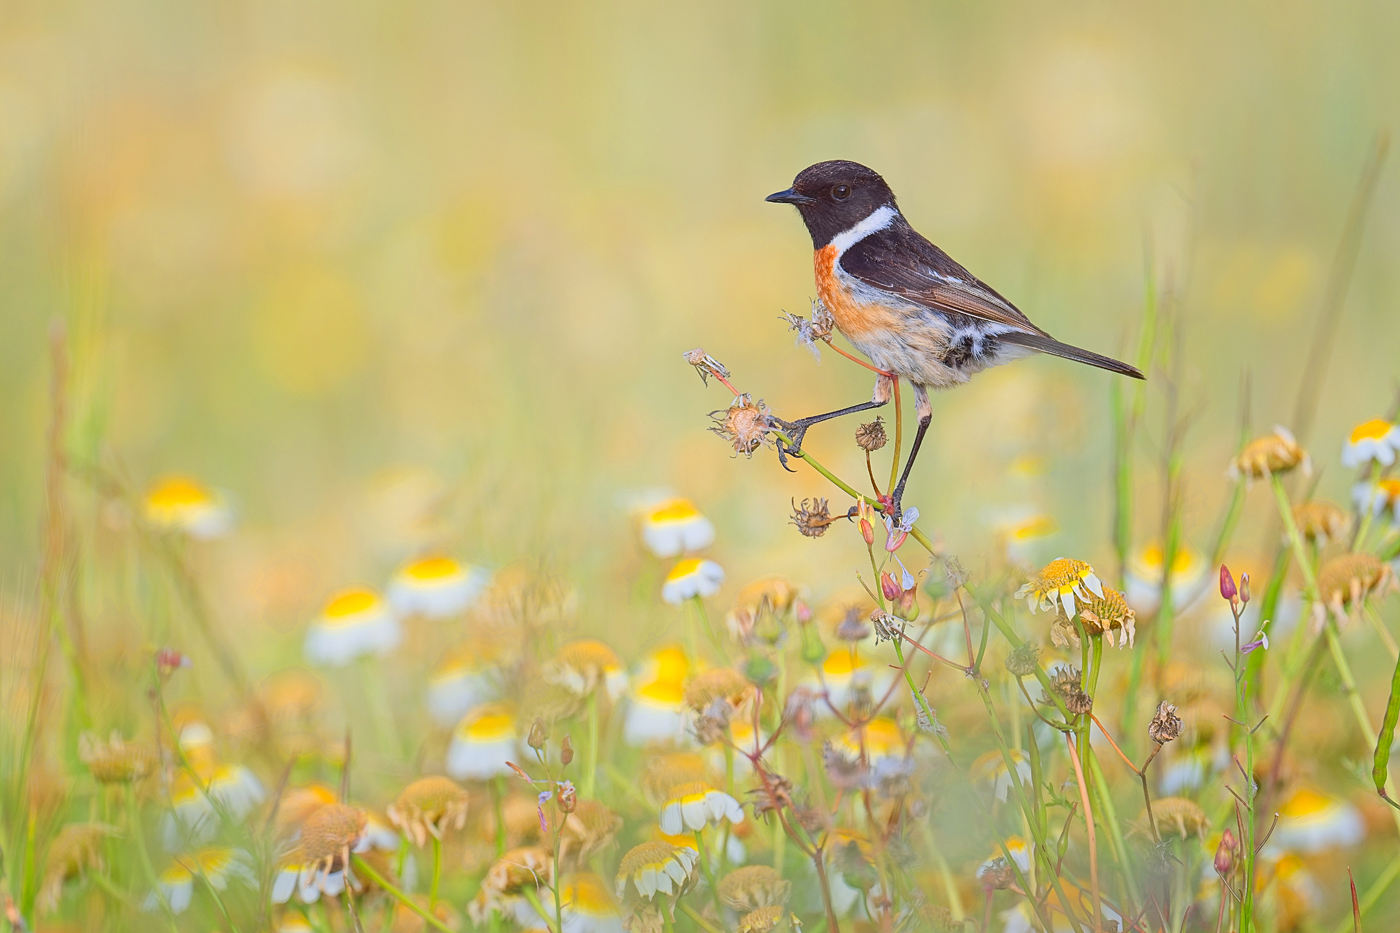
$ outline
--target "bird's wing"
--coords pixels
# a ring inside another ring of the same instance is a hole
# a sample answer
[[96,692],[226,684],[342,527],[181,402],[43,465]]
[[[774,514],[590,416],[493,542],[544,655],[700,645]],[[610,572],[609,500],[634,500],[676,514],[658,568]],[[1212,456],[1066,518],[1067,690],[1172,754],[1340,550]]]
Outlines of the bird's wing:
[[1011,303],[906,224],[865,237],[841,254],[839,261],[843,271],[864,283],[933,310],[964,314],[1015,329],[1048,336]]

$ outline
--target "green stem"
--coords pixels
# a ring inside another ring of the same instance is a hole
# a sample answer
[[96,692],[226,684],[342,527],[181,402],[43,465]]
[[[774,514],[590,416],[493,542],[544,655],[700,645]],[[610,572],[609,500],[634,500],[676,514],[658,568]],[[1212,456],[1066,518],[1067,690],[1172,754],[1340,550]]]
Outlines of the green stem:
[[126,788],[126,801],[129,827],[136,844],[139,860],[154,895],[166,916],[172,930],[178,932],[175,915],[159,884],[159,880],[147,848],[134,786],[129,784]]
[[723,908],[718,896],[717,882],[711,861],[700,830],[696,830],[694,834],[696,841],[702,872],[709,886],[715,910],[717,916],[723,917]]
[[496,853],[498,859],[506,852],[506,826],[504,812],[505,780],[503,776],[498,775],[491,781],[491,788],[496,825]]
[[[1330,653],[1336,666],[1344,690],[1347,694],[1350,706],[1363,738],[1369,748],[1374,748],[1376,741],[1376,733],[1370,722],[1369,717],[1339,639],[1335,620],[1329,616],[1325,621],[1324,633]],[[1385,785],[1387,793],[1393,801],[1400,798],[1397,794],[1393,776],[1388,776]],[[1400,810],[1391,807],[1388,811],[1400,831]]]
[[594,799],[598,756],[599,732],[598,691],[603,688],[599,685],[588,695],[588,738],[580,790],[583,799]]
[[428,905],[428,911],[434,911],[438,898],[441,873],[441,854],[442,844],[440,838],[432,836],[432,851],[433,863]]
[[444,933],[453,933],[452,929],[445,924],[434,915],[413,901],[408,895],[392,884],[359,855],[355,853],[352,857],[354,868],[362,873],[400,903],[425,921],[429,926]]

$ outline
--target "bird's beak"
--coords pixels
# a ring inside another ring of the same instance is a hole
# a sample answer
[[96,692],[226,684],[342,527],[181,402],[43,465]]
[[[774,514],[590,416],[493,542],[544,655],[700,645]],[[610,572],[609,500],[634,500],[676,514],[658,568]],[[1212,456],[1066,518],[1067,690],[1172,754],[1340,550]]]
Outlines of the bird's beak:
[[807,196],[799,193],[794,188],[790,188],[783,191],[777,192],[766,197],[764,201],[771,202],[798,205],[814,203],[816,199]]

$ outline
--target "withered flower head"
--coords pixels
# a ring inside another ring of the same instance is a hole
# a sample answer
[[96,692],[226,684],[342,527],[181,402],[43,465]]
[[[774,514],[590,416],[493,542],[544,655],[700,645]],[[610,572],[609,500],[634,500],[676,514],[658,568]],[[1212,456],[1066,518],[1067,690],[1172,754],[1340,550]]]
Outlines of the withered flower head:
[[818,498],[813,500],[804,499],[799,507],[793,499],[793,513],[790,523],[796,526],[803,536],[814,538],[824,535],[834,520],[830,514],[827,498]]
[[683,359],[689,364],[695,368],[703,383],[707,386],[709,376],[714,375],[726,380],[731,374],[722,364],[711,356],[702,347],[698,347],[683,353]]
[[126,742],[119,733],[114,731],[105,743],[92,733],[84,733],[79,740],[79,758],[89,769],[96,781],[103,784],[133,783],[150,775],[156,767],[156,755],[147,745]]
[[771,905],[766,907],[762,907],[745,914],[740,920],[737,933],[768,933],[773,930],[785,919],[786,911],[784,907],[777,905]]
[[613,844],[623,824],[621,817],[599,801],[590,799],[577,800],[572,812],[568,813],[564,821],[560,842],[562,855],[576,856],[580,863],[586,863],[594,854],[607,848]]
[[816,344],[816,340],[824,340],[829,337],[835,325],[834,318],[819,298],[812,302],[812,317],[810,321],[791,312],[783,311],[780,317],[788,322],[790,331],[797,331],[797,343],[806,347],[816,359],[820,360],[820,352]]
[[1182,721],[1176,714],[1176,706],[1162,700],[1148,728],[1149,736],[1159,745],[1164,745],[1178,738],[1182,729]]
[[1174,833],[1184,839],[1193,836],[1204,841],[1210,826],[1209,818],[1203,809],[1193,801],[1179,797],[1166,797],[1152,802],[1152,812],[1159,832],[1164,835]]
[[67,880],[79,877],[91,869],[101,870],[103,866],[102,845],[106,838],[119,832],[117,827],[99,823],[77,823],[65,825],[50,845],[47,855],[43,880],[39,892],[39,900],[46,910],[53,910],[57,908],[64,884]]
[[485,926],[494,911],[507,912],[507,899],[518,895],[527,885],[537,890],[551,886],[553,882],[553,860],[549,851],[539,847],[524,847],[507,851],[490,867],[477,893],[466,909],[473,922],[479,926]]
[[839,640],[853,642],[861,641],[872,633],[872,629],[864,616],[863,607],[859,606],[852,606],[847,608],[841,619],[837,624],[834,631],[835,637]]
[[1339,505],[1323,500],[1312,500],[1294,505],[1293,514],[1295,523],[1299,531],[1308,541],[1323,545],[1342,538],[1346,535],[1350,523],[1349,516]]
[[752,865],[739,868],[725,876],[719,883],[717,891],[721,901],[730,908],[740,912],[752,911],[762,907],[785,905],[790,895],[791,883],[783,878],[774,868],[763,865]]
[[[1135,639],[1135,611],[1129,607],[1123,594],[1104,584],[1102,596],[1090,593],[1087,606],[1081,608],[1080,617],[1086,631],[1091,635],[1103,635],[1111,647],[1115,645],[1115,633],[1123,633],[1123,646],[1132,647]],[[1077,637],[1073,641],[1079,643]]]
[[718,698],[696,715],[692,724],[692,731],[696,739],[701,745],[708,746],[718,743],[723,737],[735,712],[735,708],[722,698]]
[[364,835],[368,819],[364,810],[341,803],[330,803],[312,811],[303,824],[301,832],[300,849],[308,862],[329,867],[339,858],[342,864],[349,862],[349,852],[359,845]]
[[703,713],[717,700],[724,700],[737,709],[749,695],[750,686],[746,678],[736,670],[726,667],[711,669],[698,673],[687,682],[684,689],[684,700],[687,706],[696,712]]
[[689,784],[704,781],[708,775],[705,759],[699,755],[689,752],[667,752],[656,755],[648,761],[641,774],[639,783],[648,800],[655,806],[660,806],[668,797],[672,789],[683,784]]
[[1004,856],[996,856],[978,872],[978,877],[984,887],[996,890],[1004,890],[1009,888],[1015,881],[1014,869]]
[[871,783],[871,770],[858,756],[852,757],[841,753],[829,740],[823,747],[823,757],[828,776],[834,787],[840,790],[855,790],[869,787]]
[[1340,623],[1347,621],[1350,615],[1359,611],[1361,605],[1369,595],[1399,588],[1390,566],[1368,551],[1336,556],[1323,564],[1317,575],[1318,599],[1314,606],[1314,627],[1320,628],[1329,609]]
[[1005,665],[1008,671],[1017,677],[1024,677],[1032,675],[1036,670],[1041,649],[1036,645],[1026,642],[1015,648],[1005,660]]
[[1276,426],[1273,433],[1255,439],[1246,444],[1239,454],[1230,464],[1226,474],[1233,478],[1243,478],[1248,481],[1266,478],[1273,474],[1284,473],[1301,466],[1306,474],[1311,472],[1311,462],[1306,452],[1297,442],[1293,434],[1283,426]]
[[766,781],[747,792],[755,819],[760,819],[772,812],[779,812],[784,809],[792,809],[794,805],[793,793],[794,785],[792,781],[784,776],[773,772],[766,772]]
[[868,453],[880,450],[887,444],[887,435],[881,418],[877,417],[873,422],[860,425],[856,431],[855,438],[857,445]]
[[466,820],[469,798],[467,792],[449,778],[440,776],[428,776],[409,784],[387,811],[390,821],[420,846],[425,845],[429,836],[440,840],[447,829],[462,829]]
[[1070,712],[1077,714],[1089,713],[1092,708],[1092,697],[1082,689],[1081,672],[1072,666],[1065,665],[1056,668],[1051,673],[1052,687]]
[[746,393],[737,398],[727,410],[710,412],[710,416],[716,423],[709,430],[731,443],[736,453],[749,457],[762,446],[773,444],[770,435],[774,428],[770,411],[761,399],[756,405],[750,394]]

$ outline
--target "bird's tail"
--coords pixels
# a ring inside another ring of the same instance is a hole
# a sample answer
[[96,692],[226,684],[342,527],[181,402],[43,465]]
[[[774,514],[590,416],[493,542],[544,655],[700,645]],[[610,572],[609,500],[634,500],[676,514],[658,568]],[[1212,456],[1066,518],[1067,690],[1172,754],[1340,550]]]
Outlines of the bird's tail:
[[1062,343],[1046,335],[1019,331],[997,335],[1001,341],[1093,366],[1116,373],[1138,379],[1145,379],[1144,374],[1135,367],[1103,355]]

